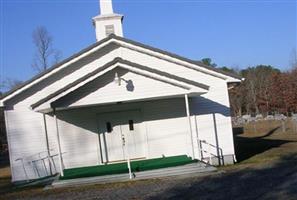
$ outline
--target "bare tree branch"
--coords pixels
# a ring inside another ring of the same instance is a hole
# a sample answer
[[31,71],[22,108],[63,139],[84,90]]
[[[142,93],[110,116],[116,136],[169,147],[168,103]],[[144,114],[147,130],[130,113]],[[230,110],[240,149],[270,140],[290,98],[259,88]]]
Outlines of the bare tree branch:
[[5,91],[8,91],[17,87],[22,84],[22,81],[15,79],[10,78],[6,78],[2,80],[1,79],[0,85],[0,89],[1,93]]
[[32,36],[33,42],[36,48],[36,52],[32,63],[32,67],[39,72],[43,71],[47,69],[51,63],[51,56],[53,61],[53,63],[57,63],[60,59],[62,54],[58,51],[53,49],[53,39],[52,37],[45,27],[41,26],[38,26],[33,32]]

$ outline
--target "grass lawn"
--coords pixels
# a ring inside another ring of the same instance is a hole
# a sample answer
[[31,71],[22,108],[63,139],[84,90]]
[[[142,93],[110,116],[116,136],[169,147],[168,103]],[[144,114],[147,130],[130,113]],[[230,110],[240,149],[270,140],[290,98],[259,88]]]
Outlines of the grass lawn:
[[9,166],[5,165],[1,165],[3,166],[0,166],[0,195],[2,191],[3,192],[11,190],[12,186],[11,182],[10,184],[11,179],[11,175]]
[[285,132],[283,132],[281,122],[275,121],[263,121],[259,122],[251,123],[243,127],[242,134],[234,136],[236,156],[239,164],[243,164],[260,163],[272,161],[277,161],[289,155],[293,155],[297,153],[297,132],[294,132],[294,130],[292,122],[288,120],[285,124]]
[[70,188],[56,189],[44,191],[42,187],[15,188],[10,183],[10,172],[8,166],[0,166],[0,199],[61,199],[65,200],[70,199],[167,199],[165,198],[177,199],[211,199],[297,199],[297,133],[293,132],[291,121],[286,122],[286,129],[284,133],[280,122],[272,121],[264,121],[253,124],[249,124],[242,128],[238,128],[234,137],[236,153],[238,163],[234,165],[221,167],[218,173],[207,175],[204,177],[175,177],[118,183],[102,185],[84,186],[77,188]]

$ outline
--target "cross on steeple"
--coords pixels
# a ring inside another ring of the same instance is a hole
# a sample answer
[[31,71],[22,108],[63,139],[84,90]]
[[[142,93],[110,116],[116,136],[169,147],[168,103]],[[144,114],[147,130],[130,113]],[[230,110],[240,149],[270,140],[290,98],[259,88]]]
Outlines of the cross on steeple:
[[110,0],[100,0],[100,14],[102,15],[113,14],[113,12],[112,1]]
[[93,23],[95,27],[96,33],[96,37],[97,41],[99,41],[107,37],[108,35],[113,34],[123,37],[122,23],[123,19],[123,15],[113,13],[112,0],[99,0],[100,8],[100,15],[97,16],[93,18]]

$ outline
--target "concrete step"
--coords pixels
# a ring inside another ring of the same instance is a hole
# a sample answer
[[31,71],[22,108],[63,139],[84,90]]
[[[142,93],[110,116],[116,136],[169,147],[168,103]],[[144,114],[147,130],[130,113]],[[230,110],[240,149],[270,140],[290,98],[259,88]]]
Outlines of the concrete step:
[[205,164],[201,166],[202,165],[194,164],[189,164],[183,166],[166,168],[162,169],[154,170],[139,172],[135,173],[135,179],[155,178],[160,177],[173,176],[187,174],[196,173],[200,173],[214,171],[217,169],[213,167],[205,165]]
[[[196,163],[188,164],[180,166],[164,168],[161,169],[151,170],[133,173],[135,174],[135,177],[131,180],[139,180],[164,177],[170,176],[174,176],[190,174],[204,173],[207,172],[216,171],[216,168],[208,165],[202,162],[198,162]],[[91,177],[73,179],[65,180],[57,180],[52,183],[52,185],[47,187],[46,189],[55,188],[66,187],[70,187],[84,185],[100,184],[116,182],[121,182],[130,181],[128,172],[127,174],[122,174],[110,175]]]
[[186,170],[195,169],[206,168],[206,165],[202,165],[194,163],[193,164],[189,164],[180,166],[164,168],[152,170],[137,172],[134,174],[138,174],[155,173],[159,173],[159,172],[161,173],[175,171]]

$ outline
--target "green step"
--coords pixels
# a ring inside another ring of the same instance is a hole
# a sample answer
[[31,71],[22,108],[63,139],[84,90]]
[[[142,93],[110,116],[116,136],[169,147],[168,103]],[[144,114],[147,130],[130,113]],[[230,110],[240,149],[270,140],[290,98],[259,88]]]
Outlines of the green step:
[[[118,174],[124,173],[128,173],[128,169],[126,161],[122,163],[110,164],[105,165],[101,165],[86,167],[75,168],[67,169],[64,170],[64,176],[59,178],[62,180],[80,178],[98,176]],[[157,169],[178,166],[187,164],[195,162],[197,162],[197,160],[193,160],[189,157],[186,155],[181,155],[179,156],[165,157],[152,159],[133,161],[131,163],[131,170],[132,172],[136,172]]]

